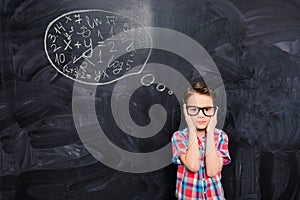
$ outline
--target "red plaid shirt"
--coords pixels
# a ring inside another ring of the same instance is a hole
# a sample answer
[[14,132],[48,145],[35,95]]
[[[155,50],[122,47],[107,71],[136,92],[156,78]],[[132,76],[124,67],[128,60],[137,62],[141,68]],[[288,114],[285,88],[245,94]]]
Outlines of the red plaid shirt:
[[[188,142],[188,128],[178,131],[173,134],[172,139],[173,162],[178,165],[177,177],[176,188],[176,197],[180,200],[197,200],[202,199],[217,200],[221,200],[225,199],[224,194],[223,188],[221,184],[221,172],[214,177],[207,177],[205,170],[205,143],[206,138],[205,136],[201,139],[198,138],[199,149],[200,153],[200,167],[198,172],[192,172],[187,169],[180,160],[179,156],[187,152]],[[231,160],[228,150],[228,138],[227,134],[223,130],[215,129],[214,135],[215,139],[216,149],[219,155],[223,157],[223,165],[229,164]]]

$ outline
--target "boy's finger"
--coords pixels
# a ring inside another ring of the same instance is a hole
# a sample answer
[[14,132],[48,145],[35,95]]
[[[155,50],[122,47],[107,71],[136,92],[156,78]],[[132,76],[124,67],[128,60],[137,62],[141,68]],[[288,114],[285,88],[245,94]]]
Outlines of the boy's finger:
[[219,109],[217,105],[216,108],[216,109],[214,117],[216,118],[218,113],[218,109]]
[[183,104],[183,110],[185,117],[187,113],[186,110],[186,104]]

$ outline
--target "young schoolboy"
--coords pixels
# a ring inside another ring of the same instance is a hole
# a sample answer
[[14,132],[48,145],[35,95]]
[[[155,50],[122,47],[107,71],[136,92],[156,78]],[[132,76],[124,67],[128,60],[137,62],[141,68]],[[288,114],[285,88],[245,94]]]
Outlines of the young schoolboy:
[[185,118],[187,124],[187,128],[175,132],[172,137],[173,162],[178,165],[176,188],[176,197],[180,200],[196,200],[200,199],[209,200],[225,200],[223,188],[221,184],[221,174],[222,166],[230,163],[231,159],[228,150],[228,135],[223,131],[215,128],[217,123],[217,113],[218,109],[214,102],[214,95],[212,90],[204,83],[197,83],[187,89],[184,95],[183,104],[183,110]]

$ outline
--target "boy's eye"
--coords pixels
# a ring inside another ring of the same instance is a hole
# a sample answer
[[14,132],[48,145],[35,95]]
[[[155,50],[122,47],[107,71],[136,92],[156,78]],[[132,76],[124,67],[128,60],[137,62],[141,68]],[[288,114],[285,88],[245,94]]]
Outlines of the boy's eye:
[[189,112],[193,113],[197,112],[197,109],[195,108],[191,108],[190,107]]
[[197,112],[198,112],[198,108],[196,107],[190,107],[188,108],[189,112],[194,112],[192,113]]

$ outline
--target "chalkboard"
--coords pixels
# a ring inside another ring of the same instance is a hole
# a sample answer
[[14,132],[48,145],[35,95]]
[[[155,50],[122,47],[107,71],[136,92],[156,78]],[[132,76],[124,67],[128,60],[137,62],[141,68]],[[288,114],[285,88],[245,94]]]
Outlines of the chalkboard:
[[300,199],[299,117],[300,109],[299,95],[300,5],[299,1],[281,0],[242,1],[194,0],[184,2],[176,0],[154,1],[137,0],[119,1],[96,0],[80,1],[25,1],[7,0],[1,2],[0,33],[1,42],[0,76],[0,153],[1,157],[0,180],[0,199],[164,199],[175,199],[176,165],[171,163],[170,139],[175,131],[185,126],[181,111],[181,96],[187,86],[198,81],[204,81],[216,89],[219,109],[218,124],[229,136],[229,150],[233,162],[223,168],[222,179],[226,199]]

